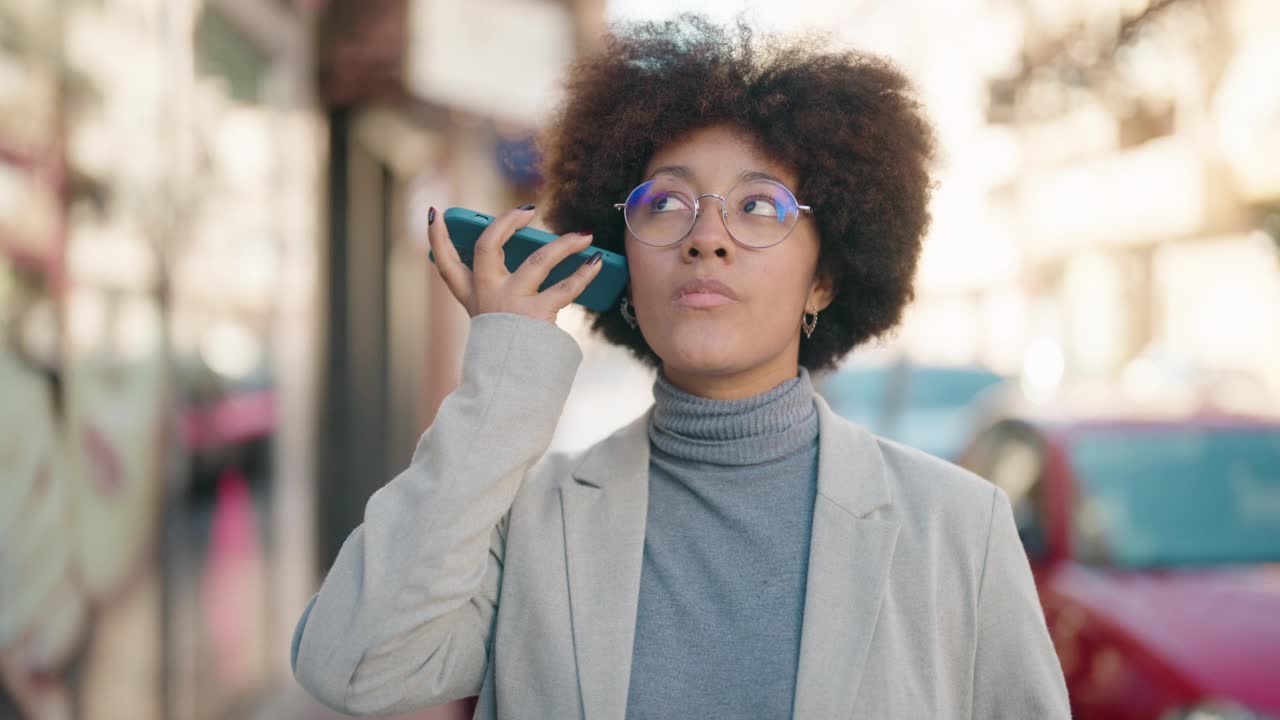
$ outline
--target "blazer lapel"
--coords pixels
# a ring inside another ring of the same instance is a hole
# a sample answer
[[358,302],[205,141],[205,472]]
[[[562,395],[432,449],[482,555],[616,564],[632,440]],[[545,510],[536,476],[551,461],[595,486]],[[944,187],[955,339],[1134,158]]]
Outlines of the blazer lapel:
[[589,452],[561,488],[572,632],[584,715],[588,720],[624,718],[630,674],[647,513],[649,449],[648,430],[649,417],[647,413]]
[[875,511],[892,503],[886,468],[874,435],[836,415],[821,397],[816,398],[820,420],[818,490],[814,512],[794,710],[795,718],[849,718],[852,714],[890,570],[899,524],[872,516]]

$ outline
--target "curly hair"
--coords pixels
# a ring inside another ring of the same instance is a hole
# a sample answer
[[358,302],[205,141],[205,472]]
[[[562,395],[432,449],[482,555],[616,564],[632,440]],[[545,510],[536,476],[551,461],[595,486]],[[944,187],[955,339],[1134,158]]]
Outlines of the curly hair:
[[[732,26],[720,26],[699,15],[685,14],[671,20],[620,25],[606,36],[602,50],[577,62],[568,73],[566,99],[542,140],[546,154],[544,220],[558,233],[592,227],[595,245],[625,255],[625,221],[612,207],[642,181],[644,169],[657,150],[690,132],[713,125],[729,125],[753,139],[771,159],[797,170],[797,197],[813,207],[820,240],[818,268],[832,282],[836,295],[813,336],[801,342],[799,362],[811,371],[832,367],[854,347],[894,329],[914,296],[913,284],[925,232],[929,224],[930,172],[935,150],[935,136],[906,76],[886,60],[860,52],[826,50],[812,38],[760,38],[740,20]],[[661,362],[638,330],[629,326],[618,312],[593,313],[592,329],[654,367]]]

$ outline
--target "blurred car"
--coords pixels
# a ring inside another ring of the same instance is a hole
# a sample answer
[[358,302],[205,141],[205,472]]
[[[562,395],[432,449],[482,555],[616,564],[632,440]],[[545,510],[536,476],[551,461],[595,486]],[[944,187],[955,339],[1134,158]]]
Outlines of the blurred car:
[[835,412],[865,427],[874,433],[906,444],[947,460],[954,460],[962,449],[971,429],[972,402],[982,392],[1003,382],[1005,378],[987,369],[979,367],[955,367],[913,364],[906,360],[888,364],[869,366],[847,366],[836,371],[819,383],[818,390],[827,400]]
[[1065,673],[1075,717],[1114,720],[1137,718],[1255,719],[1280,717],[1280,419],[1199,411],[1187,417],[1148,418],[1081,414],[1048,416],[1010,409],[989,415],[962,454],[959,462],[1009,492],[1017,526],[1033,568],[1048,626]]

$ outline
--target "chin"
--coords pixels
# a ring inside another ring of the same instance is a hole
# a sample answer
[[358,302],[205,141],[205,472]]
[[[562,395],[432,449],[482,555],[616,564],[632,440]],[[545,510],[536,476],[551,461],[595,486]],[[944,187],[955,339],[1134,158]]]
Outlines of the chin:
[[678,356],[673,360],[663,359],[663,368],[678,370],[686,374],[708,376],[730,375],[742,369],[739,365],[720,358]]
[[702,329],[688,328],[689,332],[677,333],[666,339],[659,354],[662,359],[664,366],[701,374],[713,375],[730,373],[741,369],[744,354],[741,350],[739,343],[732,339]]

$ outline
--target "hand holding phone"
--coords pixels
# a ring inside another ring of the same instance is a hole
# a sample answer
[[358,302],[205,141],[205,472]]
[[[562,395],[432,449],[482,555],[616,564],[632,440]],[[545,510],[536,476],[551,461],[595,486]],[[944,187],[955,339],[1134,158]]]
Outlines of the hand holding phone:
[[608,310],[616,303],[628,280],[624,256],[590,247],[591,234],[573,233],[560,236],[525,227],[534,218],[533,206],[523,206],[496,217],[461,208],[450,208],[441,220],[432,208],[429,223],[430,256],[448,287],[472,316],[487,312],[513,312],[554,322],[558,311],[574,301],[598,312]]

